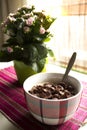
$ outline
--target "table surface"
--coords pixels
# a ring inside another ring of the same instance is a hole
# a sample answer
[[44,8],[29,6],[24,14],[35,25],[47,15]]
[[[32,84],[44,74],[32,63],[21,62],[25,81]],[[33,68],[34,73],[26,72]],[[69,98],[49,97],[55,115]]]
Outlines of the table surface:
[[[18,128],[9,121],[4,115],[5,114],[0,113],[0,130],[19,130],[19,128]],[[65,69],[63,68],[61,68],[55,65],[49,64],[47,67],[48,72],[59,72],[64,73],[65,71]],[[72,71],[71,70],[69,74],[76,77],[77,78],[78,76],[79,81],[81,78],[81,81],[83,77],[84,81],[87,81],[87,75],[81,74],[77,72]],[[7,63],[0,63],[0,69],[3,69],[12,65],[13,65],[13,62],[9,62]],[[84,123],[85,124],[81,127],[80,128],[79,130],[86,130],[87,128],[87,123]],[[86,122],[86,120],[84,121]]]

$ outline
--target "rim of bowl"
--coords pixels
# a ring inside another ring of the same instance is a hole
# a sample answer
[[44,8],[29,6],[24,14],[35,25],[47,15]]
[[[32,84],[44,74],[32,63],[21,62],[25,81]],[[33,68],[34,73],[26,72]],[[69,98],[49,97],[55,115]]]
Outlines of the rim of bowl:
[[[23,86],[24,91],[32,97],[33,97],[40,100],[51,101],[49,102],[56,101],[54,102],[58,101],[56,102],[60,101],[64,101],[72,99],[76,97],[80,94],[82,93],[83,89],[82,85],[80,81],[74,77],[70,75],[68,75],[68,77],[73,78],[75,80],[77,80],[78,84],[79,82],[80,88],[79,92],[78,92],[74,95],[72,97],[61,99],[49,99],[41,98],[32,94],[27,91],[26,90],[26,86],[25,85],[27,81],[31,78],[37,76],[35,75],[39,75],[42,74],[40,75],[47,74],[56,74],[63,75],[63,73],[59,73],[49,72],[40,72],[42,73],[35,74],[29,77],[24,81]],[[33,86],[32,85],[32,87],[33,87]]]

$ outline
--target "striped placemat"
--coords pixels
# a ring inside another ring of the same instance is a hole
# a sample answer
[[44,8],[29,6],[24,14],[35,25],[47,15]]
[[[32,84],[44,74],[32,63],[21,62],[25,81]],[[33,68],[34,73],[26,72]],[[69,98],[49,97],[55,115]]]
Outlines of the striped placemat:
[[87,82],[82,81],[82,83],[83,87],[84,87],[82,96],[81,101],[79,107],[74,115],[70,120],[63,124],[58,126],[51,126],[42,124],[33,118],[29,112],[26,103],[23,88],[18,82],[15,72],[14,67],[12,66],[4,69],[2,69],[0,71],[0,111],[13,123],[22,130],[78,130],[81,125],[83,125],[83,121],[86,119],[87,115]]

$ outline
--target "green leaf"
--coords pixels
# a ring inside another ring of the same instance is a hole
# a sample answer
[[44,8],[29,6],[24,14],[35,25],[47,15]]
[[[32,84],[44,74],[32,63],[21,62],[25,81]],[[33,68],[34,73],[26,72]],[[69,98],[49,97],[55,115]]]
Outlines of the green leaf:
[[49,42],[51,38],[50,37],[46,37],[48,38],[45,38],[44,42]]
[[[38,51],[38,60],[40,60],[43,59],[47,57],[47,48],[43,44],[39,44],[39,43],[38,44],[34,44],[35,47],[37,48]],[[38,44],[39,44],[39,45]]]
[[54,54],[52,50],[50,49],[48,49],[48,54],[52,57],[54,57]]
[[43,23],[43,27],[45,27],[46,31],[48,29],[55,20],[55,18],[50,18],[50,16],[46,16]]
[[18,45],[17,41],[15,37],[9,37],[11,38],[7,39],[6,43],[3,44],[3,47],[8,47],[9,45],[9,47]]
[[25,61],[27,64],[27,61],[30,65],[32,62],[36,62],[38,57],[38,51],[36,47],[31,44],[26,46],[25,45],[24,53],[23,51],[23,56],[24,60],[27,60]]
[[46,62],[46,58],[45,58],[43,59],[42,59],[37,63],[38,67],[38,72],[41,72],[44,67]]
[[23,36],[21,31],[18,31],[16,38],[18,43],[21,44],[23,43]]
[[46,58],[42,59],[40,61],[32,63],[32,68],[35,72],[39,73],[37,72],[41,72],[44,67],[46,62]]

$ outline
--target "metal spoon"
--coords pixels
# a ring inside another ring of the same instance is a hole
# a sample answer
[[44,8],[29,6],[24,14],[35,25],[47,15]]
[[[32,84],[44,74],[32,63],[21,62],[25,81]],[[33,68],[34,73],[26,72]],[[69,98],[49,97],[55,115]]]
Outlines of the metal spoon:
[[68,76],[68,74],[70,71],[75,61],[76,57],[76,52],[74,52],[69,61],[64,75],[62,79],[62,82],[65,82]]

